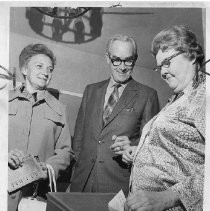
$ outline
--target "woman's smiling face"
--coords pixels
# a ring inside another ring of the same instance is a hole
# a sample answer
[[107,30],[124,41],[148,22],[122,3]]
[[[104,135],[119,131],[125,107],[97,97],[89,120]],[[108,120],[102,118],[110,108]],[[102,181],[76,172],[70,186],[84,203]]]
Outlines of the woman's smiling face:
[[30,59],[22,71],[23,73],[26,77],[26,82],[28,82],[33,89],[37,90],[41,90],[46,88],[48,85],[51,79],[52,75],[53,67],[51,59],[47,56],[43,54],[38,54],[36,55],[31,57]]

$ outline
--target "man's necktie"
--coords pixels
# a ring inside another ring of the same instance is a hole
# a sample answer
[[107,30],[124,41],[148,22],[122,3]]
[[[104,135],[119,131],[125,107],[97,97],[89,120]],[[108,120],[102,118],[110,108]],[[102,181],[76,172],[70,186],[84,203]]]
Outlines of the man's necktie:
[[103,122],[105,125],[112,112],[115,106],[119,99],[119,95],[118,88],[122,85],[120,84],[114,84],[114,89],[110,96],[104,109],[103,116]]

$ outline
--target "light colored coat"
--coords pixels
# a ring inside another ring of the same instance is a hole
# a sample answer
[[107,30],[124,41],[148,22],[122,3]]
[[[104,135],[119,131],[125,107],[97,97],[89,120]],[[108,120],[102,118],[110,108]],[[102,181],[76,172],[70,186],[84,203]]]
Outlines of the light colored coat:
[[[29,153],[36,156],[39,155],[39,160],[47,163],[51,165],[55,172],[56,178],[58,178],[60,172],[66,169],[70,164],[71,138],[69,128],[69,122],[66,115],[66,111],[65,106],[52,96],[47,90],[43,92],[42,96],[34,103],[30,102],[22,92],[21,94],[21,88],[10,92],[9,99],[9,139],[8,147],[9,151],[12,150],[17,149],[21,150],[25,153]],[[12,211],[16,209],[19,197],[20,197],[20,190],[19,192],[14,193],[9,196],[8,207],[8,211]],[[43,190],[39,190],[41,194],[43,194]]]

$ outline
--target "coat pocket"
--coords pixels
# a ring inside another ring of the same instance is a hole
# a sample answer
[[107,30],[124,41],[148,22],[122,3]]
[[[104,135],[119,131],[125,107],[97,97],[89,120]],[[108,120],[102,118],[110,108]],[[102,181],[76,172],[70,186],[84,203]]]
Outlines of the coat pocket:
[[17,105],[16,105],[13,103],[9,103],[9,115],[13,116],[16,115],[18,110]]
[[132,108],[127,108],[123,109],[124,111],[131,112],[135,112],[134,108],[130,107]]
[[49,109],[45,109],[44,114],[44,118],[50,120],[59,125],[60,125],[64,126],[65,122],[64,124],[64,116],[57,113],[53,110]]

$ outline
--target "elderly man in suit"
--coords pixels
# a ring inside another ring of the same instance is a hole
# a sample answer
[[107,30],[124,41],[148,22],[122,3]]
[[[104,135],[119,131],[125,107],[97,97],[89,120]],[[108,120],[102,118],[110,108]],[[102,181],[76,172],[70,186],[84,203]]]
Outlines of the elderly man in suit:
[[154,89],[136,82],[131,76],[136,61],[138,56],[136,43],[133,38],[121,35],[116,35],[108,42],[105,56],[111,72],[111,76],[109,79],[89,85],[85,89],[81,105],[79,110],[75,128],[75,133],[73,139],[73,149],[76,155],[76,163],[72,179],[69,190],[72,192],[118,192],[121,188],[126,193],[128,193],[130,171],[130,167],[122,161],[122,155],[125,149],[131,145],[138,145],[138,141],[143,127],[159,110],[159,106],[157,93]]

